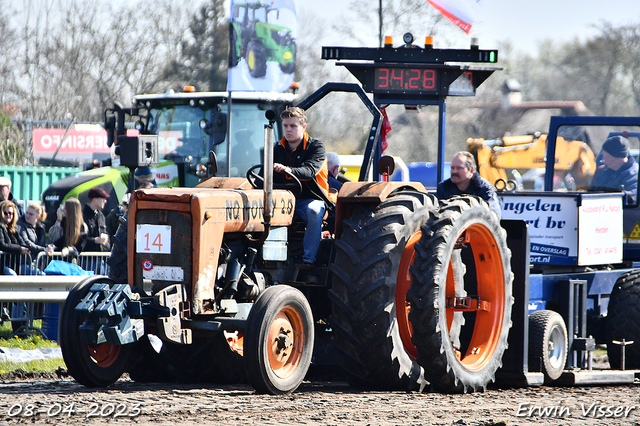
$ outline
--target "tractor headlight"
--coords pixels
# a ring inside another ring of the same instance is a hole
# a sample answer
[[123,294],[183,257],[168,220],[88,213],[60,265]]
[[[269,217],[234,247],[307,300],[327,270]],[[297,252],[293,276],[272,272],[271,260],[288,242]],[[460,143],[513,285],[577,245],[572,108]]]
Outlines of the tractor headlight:
[[291,40],[290,31],[285,29],[277,31],[278,30],[272,30],[272,37],[275,42],[279,45],[284,46],[291,44]]

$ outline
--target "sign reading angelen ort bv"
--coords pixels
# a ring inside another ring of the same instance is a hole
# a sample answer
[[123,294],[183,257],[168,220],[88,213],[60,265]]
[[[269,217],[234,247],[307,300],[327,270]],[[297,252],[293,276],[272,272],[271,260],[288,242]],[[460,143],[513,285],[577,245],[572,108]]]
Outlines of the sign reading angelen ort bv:
[[620,263],[622,254],[622,198],[616,195],[606,196],[592,196],[588,194],[557,196],[532,196],[532,194],[501,194],[502,202],[502,219],[521,219],[527,223],[530,237],[530,260],[531,264],[584,265],[610,263]]
[[[107,133],[100,125],[77,125],[69,131],[58,153],[57,158],[92,158],[104,159],[109,157],[110,149],[107,145]],[[33,129],[32,136],[34,157],[38,158],[43,157],[50,158],[57,151],[65,133],[65,129]],[[172,131],[170,132],[162,132],[159,136],[159,153],[164,154],[170,152],[183,144],[180,140],[183,133]],[[127,134],[134,137],[138,132],[128,130]]]

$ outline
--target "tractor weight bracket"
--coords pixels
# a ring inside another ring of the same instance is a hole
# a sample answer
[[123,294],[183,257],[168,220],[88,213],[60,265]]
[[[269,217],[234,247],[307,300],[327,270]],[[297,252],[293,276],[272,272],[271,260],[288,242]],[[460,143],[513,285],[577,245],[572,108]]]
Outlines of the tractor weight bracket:
[[[112,345],[122,345],[137,342],[144,334],[144,320],[131,318],[128,306],[139,295],[131,293],[131,286],[124,284],[117,284],[110,287],[108,284],[94,284],[86,295],[75,308],[76,313],[84,317],[85,321],[79,328],[81,340],[88,344],[108,343]],[[133,305],[133,310],[137,311],[137,304]]]

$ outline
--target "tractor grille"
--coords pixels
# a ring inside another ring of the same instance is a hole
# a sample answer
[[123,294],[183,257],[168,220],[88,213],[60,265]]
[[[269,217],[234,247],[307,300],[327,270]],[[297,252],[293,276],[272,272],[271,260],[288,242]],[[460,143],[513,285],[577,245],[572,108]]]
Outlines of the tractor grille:
[[[192,291],[192,226],[190,213],[167,210],[157,210],[137,210],[136,215],[136,234],[134,264],[134,283],[148,294],[173,284],[179,283],[184,285],[190,298]],[[168,229],[160,239],[138,226],[158,225],[162,228],[170,227],[170,248],[167,241]],[[183,275],[183,280],[176,279],[176,275]],[[144,251],[149,247],[150,251]]]

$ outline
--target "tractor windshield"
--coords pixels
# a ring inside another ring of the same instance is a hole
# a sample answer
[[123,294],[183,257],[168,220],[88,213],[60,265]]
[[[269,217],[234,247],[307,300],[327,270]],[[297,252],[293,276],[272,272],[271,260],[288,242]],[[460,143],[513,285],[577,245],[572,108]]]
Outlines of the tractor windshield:
[[246,172],[251,166],[263,163],[264,132],[264,127],[268,122],[265,117],[265,110],[255,103],[241,103],[235,102],[232,106],[230,139],[231,141],[230,150],[226,141],[216,146],[215,151],[217,156],[219,167],[219,171],[226,173],[225,165],[229,165],[229,176],[234,177],[240,177],[245,176]]
[[267,7],[265,6],[261,6],[254,9],[253,10],[253,19],[257,21],[265,23],[268,22],[267,17]]
[[187,105],[178,105],[176,106],[166,107],[150,110],[149,129],[151,133],[159,135],[159,152],[161,157],[170,156],[181,156],[179,157],[191,156],[197,161],[206,156],[208,151],[208,145],[209,135],[201,128],[199,123],[203,119],[210,119],[208,110],[204,110],[200,108],[193,108]]

